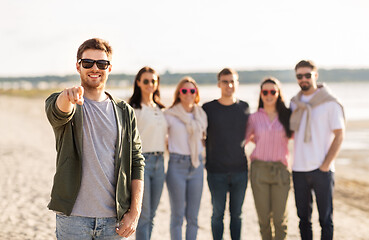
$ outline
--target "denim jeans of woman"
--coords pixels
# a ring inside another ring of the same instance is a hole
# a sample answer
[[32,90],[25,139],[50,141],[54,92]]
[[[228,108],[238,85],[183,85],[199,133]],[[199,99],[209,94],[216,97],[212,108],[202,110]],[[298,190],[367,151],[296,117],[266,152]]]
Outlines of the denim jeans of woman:
[[[203,166],[202,162],[199,167],[194,168],[191,163],[190,155],[182,155],[171,153],[168,168],[166,180],[170,199],[171,209],[171,214],[170,231],[172,240],[178,240],[182,239],[182,227],[184,216],[186,219],[187,224],[186,229],[186,240],[194,240],[197,238],[198,224],[198,216],[203,186]],[[203,158],[199,157],[201,163]]]
[[164,162],[163,153],[144,153],[145,161],[144,186],[144,191],[142,209],[140,217],[136,231],[136,240],[149,240],[151,236],[152,231],[154,224],[154,219],[158,205],[159,205],[165,179],[164,166]]

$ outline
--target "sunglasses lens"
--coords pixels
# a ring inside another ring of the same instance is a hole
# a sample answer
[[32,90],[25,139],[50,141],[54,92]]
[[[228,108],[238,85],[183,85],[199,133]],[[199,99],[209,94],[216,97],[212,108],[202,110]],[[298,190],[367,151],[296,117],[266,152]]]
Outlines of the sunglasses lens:
[[154,86],[155,85],[157,81],[153,79],[149,80],[150,79],[144,79],[143,82],[143,84],[147,85],[148,84],[151,82]]
[[90,59],[83,59],[81,60],[82,66],[83,68],[88,69],[92,67],[94,63],[94,61]]
[[182,94],[186,94],[187,93],[187,89],[181,89]]
[[296,78],[300,80],[304,77],[307,79],[311,79],[312,75],[311,73],[307,73],[303,74],[298,74],[297,73]]
[[103,60],[98,60],[96,61],[97,67],[101,70],[106,70],[110,64],[109,61]]
[[86,69],[92,68],[95,62],[96,62],[97,67],[101,70],[106,70],[110,64],[110,62],[106,60],[99,60],[85,59],[81,59],[82,67]]
[[270,94],[274,96],[275,94],[276,96],[277,91],[275,90],[262,90],[261,93],[265,96],[267,96],[270,91]]
[[196,93],[196,89],[190,89],[191,94],[195,94]]

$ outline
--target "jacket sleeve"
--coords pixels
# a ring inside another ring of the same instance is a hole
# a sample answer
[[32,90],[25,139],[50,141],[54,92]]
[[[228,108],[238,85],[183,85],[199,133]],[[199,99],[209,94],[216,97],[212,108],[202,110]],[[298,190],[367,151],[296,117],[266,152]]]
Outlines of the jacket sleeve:
[[60,94],[60,92],[58,93],[54,93],[52,94],[46,99],[45,104],[45,109],[47,117],[50,123],[53,128],[57,128],[62,126],[66,124],[72,119],[75,112],[75,107],[71,113],[67,113],[63,112],[57,107],[56,102],[57,99]]
[[144,178],[144,167],[145,165],[144,160],[145,160],[142,154],[142,150],[141,141],[139,133],[137,126],[137,120],[135,116],[135,114],[132,108],[130,108],[130,112],[132,132],[131,136],[132,148],[132,172],[131,179],[138,179],[143,180]]

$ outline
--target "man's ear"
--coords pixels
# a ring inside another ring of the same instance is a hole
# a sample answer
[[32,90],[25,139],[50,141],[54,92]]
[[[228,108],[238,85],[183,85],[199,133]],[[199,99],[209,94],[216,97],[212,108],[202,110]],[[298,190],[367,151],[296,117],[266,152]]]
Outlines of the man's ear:
[[78,73],[81,73],[81,69],[79,68],[81,68],[79,63],[77,61],[76,66],[76,68]]
[[112,70],[112,65],[110,64],[108,68],[108,69],[109,74]]

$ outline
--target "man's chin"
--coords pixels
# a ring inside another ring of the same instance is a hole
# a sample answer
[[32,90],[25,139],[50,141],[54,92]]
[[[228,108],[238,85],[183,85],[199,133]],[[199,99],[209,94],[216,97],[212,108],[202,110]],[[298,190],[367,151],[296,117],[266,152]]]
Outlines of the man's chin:
[[309,90],[311,86],[300,86],[301,90],[304,91],[308,91]]
[[234,95],[234,91],[226,91],[224,95],[228,97],[230,97]]
[[85,89],[102,89],[104,88],[104,84],[100,82],[93,82],[95,83],[87,82],[89,83],[84,83],[83,86]]

